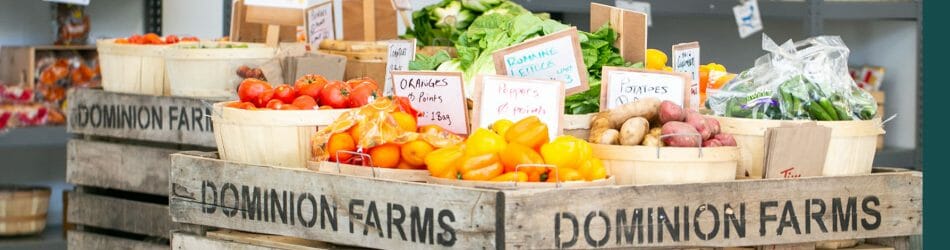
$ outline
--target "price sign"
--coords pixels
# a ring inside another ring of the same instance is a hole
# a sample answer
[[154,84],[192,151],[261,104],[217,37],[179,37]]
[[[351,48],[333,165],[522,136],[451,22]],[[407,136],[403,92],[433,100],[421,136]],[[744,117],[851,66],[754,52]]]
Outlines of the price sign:
[[740,38],[745,38],[754,33],[760,31],[763,27],[762,25],[759,7],[756,0],[745,0],[741,5],[734,6],[733,11],[738,27]]
[[507,119],[515,121],[531,116],[536,116],[549,127],[550,138],[554,138],[561,133],[564,109],[564,102],[565,88],[563,82],[554,80],[544,80],[488,75],[480,75],[476,78],[474,98],[475,110],[473,117],[473,127],[486,128],[499,119]]
[[307,40],[314,47],[319,47],[320,42],[325,39],[335,39],[335,30],[333,8],[332,1],[327,1],[327,2],[309,7],[305,10],[306,14]]
[[438,125],[453,133],[460,134],[469,134],[468,110],[466,104],[462,76],[461,72],[412,71],[393,71],[392,75],[394,96],[407,97],[414,108],[421,112],[418,121],[419,125]]
[[688,43],[683,43],[672,46],[673,71],[685,73],[690,76],[689,99],[691,104],[689,108],[698,109],[700,104],[699,95],[700,89],[699,84],[700,47],[698,42],[692,42]]
[[545,36],[529,40],[519,44],[496,51],[493,56],[497,74],[523,78],[557,80],[564,82],[567,95],[585,91],[589,88],[585,66],[579,45],[579,40],[576,27],[571,28]]
[[410,40],[392,40],[388,42],[388,49],[386,70],[385,77],[385,95],[392,95],[393,86],[392,85],[392,71],[403,71],[408,70],[409,62],[415,57],[416,39]]
[[601,111],[605,111],[639,99],[645,97],[655,97],[661,100],[668,100],[687,108],[689,104],[688,93],[689,80],[687,75],[683,73],[616,67],[604,67],[601,91],[601,100],[600,105]]

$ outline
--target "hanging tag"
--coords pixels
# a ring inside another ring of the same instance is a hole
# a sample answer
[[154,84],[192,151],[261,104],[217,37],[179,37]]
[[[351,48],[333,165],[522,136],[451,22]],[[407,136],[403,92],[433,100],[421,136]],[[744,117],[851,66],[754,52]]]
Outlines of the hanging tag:
[[699,72],[700,54],[700,47],[698,42],[692,42],[688,43],[683,43],[672,46],[672,67],[674,72],[680,72],[688,74],[690,77],[689,98],[690,108],[699,110],[700,102]]
[[762,30],[762,25],[759,7],[756,0],[747,0],[741,4],[734,7],[733,10],[738,27],[740,38],[745,38],[752,34]]
[[319,47],[320,42],[325,39],[336,39],[335,34],[335,20],[332,1],[328,1],[326,2],[308,7],[305,11],[306,12],[305,16],[306,20],[305,25],[307,33],[307,39],[311,47]]
[[393,88],[391,71],[403,71],[408,70],[408,64],[415,57],[416,39],[410,40],[392,40],[388,42],[388,54],[386,68],[384,94],[387,96],[392,95]]

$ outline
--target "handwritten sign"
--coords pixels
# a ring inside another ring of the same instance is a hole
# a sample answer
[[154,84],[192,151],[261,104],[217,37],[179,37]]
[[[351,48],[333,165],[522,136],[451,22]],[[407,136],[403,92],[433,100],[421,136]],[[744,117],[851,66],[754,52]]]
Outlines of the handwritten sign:
[[319,47],[320,42],[325,39],[335,39],[335,29],[333,8],[332,1],[327,1],[327,2],[309,7],[305,10],[306,14],[306,21],[305,26],[307,30],[307,41],[314,47]]
[[673,71],[685,73],[690,76],[690,85],[689,90],[690,108],[694,109],[698,109],[700,104],[700,98],[699,75],[700,53],[700,47],[698,42],[692,42],[688,43],[683,43],[672,46],[673,66]]
[[438,125],[453,133],[460,134],[469,134],[468,116],[469,112],[466,106],[462,76],[461,72],[410,71],[392,71],[393,91],[395,96],[407,97],[414,108],[421,112],[418,121],[419,125]]
[[392,85],[393,84],[391,71],[403,71],[408,70],[408,63],[415,57],[416,40],[392,40],[388,42],[388,51],[385,78],[385,83],[384,94],[388,96],[393,94],[392,91],[394,89]]
[[733,7],[733,11],[738,28],[740,38],[745,38],[763,29],[759,7],[756,0],[746,0],[741,4]]
[[576,27],[571,28],[545,36],[529,40],[519,44],[496,51],[493,56],[495,66],[497,74],[523,78],[557,80],[563,81],[568,95],[585,91],[589,88],[585,64],[584,64],[579,45],[579,40]]
[[507,119],[515,121],[531,116],[536,116],[549,127],[549,138],[554,138],[561,133],[564,109],[564,102],[565,88],[563,82],[552,80],[542,80],[500,76],[480,75],[475,79],[475,112],[473,118],[473,126],[484,128],[489,126],[494,122],[501,119]]
[[601,111],[605,111],[636,100],[645,97],[655,97],[661,100],[668,100],[684,107],[689,106],[688,91],[689,81],[687,76],[683,73],[661,71],[618,67],[604,67],[600,103]]

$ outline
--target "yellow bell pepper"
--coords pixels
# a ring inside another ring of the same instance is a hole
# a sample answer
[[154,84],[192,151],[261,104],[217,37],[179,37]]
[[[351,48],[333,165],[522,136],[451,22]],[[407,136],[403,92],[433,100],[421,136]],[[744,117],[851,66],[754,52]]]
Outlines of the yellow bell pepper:
[[515,123],[510,120],[506,119],[502,119],[497,121],[491,125],[491,130],[500,135],[506,135],[506,133],[510,127]]
[[578,139],[571,136],[559,136],[554,141],[545,144],[540,147],[540,152],[546,164],[554,165],[560,168],[569,168],[576,169],[581,162],[579,157],[583,157],[582,146]]
[[562,168],[560,167],[555,170],[551,170],[548,174],[547,182],[559,182],[576,181],[580,181],[585,179],[578,170],[571,168]]
[[458,171],[461,175],[463,180],[488,181],[502,174],[504,170],[497,153],[488,153],[488,154],[474,155],[469,155],[463,157],[459,166],[458,167]]
[[585,180],[590,181],[606,178],[606,169],[603,164],[601,160],[596,158],[591,158],[582,163],[578,169],[578,170]]
[[503,137],[490,130],[482,128],[479,128],[472,134],[469,137],[465,142],[465,151],[466,155],[473,155],[494,154],[499,152],[505,148],[507,144]]
[[668,60],[667,55],[663,52],[659,50],[655,49],[647,49],[645,57],[645,61],[644,65],[646,69],[661,70],[664,68]]
[[464,153],[460,146],[452,146],[450,147],[442,148],[431,152],[425,156],[424,161],[431,175],[432,176],[440,178],[453,179],[458,179],[458,173],[457,166],[464,155]]
[[524,172],[511,172],[503,174],[491,179],[490,181],[505,182],[525,182],[529,179],[528,178],[527,174]]
[[537,116],[531,116],[520,120],[511,126],[504,135],[508,143],[516,143],[532,148],[536,148],[549,141],[548,128]]

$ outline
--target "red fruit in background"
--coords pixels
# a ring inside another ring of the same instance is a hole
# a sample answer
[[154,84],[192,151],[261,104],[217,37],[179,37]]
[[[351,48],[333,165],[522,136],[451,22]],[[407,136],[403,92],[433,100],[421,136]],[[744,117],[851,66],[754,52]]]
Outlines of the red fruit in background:
[[229,107],[241,109],[252,110],[256,109],[255,105],[253,103],[247,102],[233,102],[228,104],[225,106]]
[[179,38],[175,35],[169,35],[165,37],[165,43],[170,44],[178,43],[179,42]]
[[297,97],[297,98],[293,100],[292,105],[302,110],[313,110],[317,103],[312,97],[306,95],[302,95]]
[[200,40],[196,37],[190,36],[192,37],[184,37],[179,40],[182,41],[190,41],[197,42]]
[[330,106],[336,109],[347,108],[349,104],[349,96],[351,89],[344,83],[340,81],[334,81],[329,83],[321,90],[319,99],[321,104],[324,105]]
[[153,33],[147,33],[144,37],[146,45],[147,44],[164,44],[164,42],[157,34]]
[[354,89],[359,86],[362,85],[367,84],[371,84],[378,87],[378,83],[374,80],[371,78],[367,77],[363,77],[361,78],[355,78],[347,81],[346,83],[350,88]]
[[295,81],[294,85],[294,89],[297,91],[298,95],[306,95],[311,97],[317,100],[320,96],[320,92],[328,82],[323,76],[317,75],[309,74],[301,77]]
[[132,44],[145,44],[145,39],[142,35],[134,34],[128,38],[128,42]]
[[[271,95],[273,95],[273,91],[271,86],[266,82],[257,79],[249,78],[242,81],[238,88],[238,95],[241,102],[250,102],[254,104],[258,107],[263,107],[266,101],[261,104],[258,104],[261,99],[261,97],[266,91],[270,91]],[[268,96],[267,100],[271,99]]]
[[292,103],[297,96],[297,95],[292,87],[286,84],[279,84],[274,89],[274,94],[273,98],[280,100],[285,103]]
[[284,104],[277,110],[300,110],[300,108],[296,106],[289,104]]
[[282,107],[288,105],[277,99],[273,99],[267,102],[265,107],[270,109],[277,110],[281,109]]
[[361,82],[351,86],[351,91],[349,97],[349,107],[354,108],[360,107],[365,105],[371,102],[380,96],[376,85],[372,83],[366,82]]

